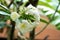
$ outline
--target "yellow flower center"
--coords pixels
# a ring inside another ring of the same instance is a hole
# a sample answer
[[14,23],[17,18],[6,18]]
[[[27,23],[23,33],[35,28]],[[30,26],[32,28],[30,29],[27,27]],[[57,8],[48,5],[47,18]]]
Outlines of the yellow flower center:
[[21,26],[21,30],[22,29],[26,28],[26,26],[23,22],[20,26]]

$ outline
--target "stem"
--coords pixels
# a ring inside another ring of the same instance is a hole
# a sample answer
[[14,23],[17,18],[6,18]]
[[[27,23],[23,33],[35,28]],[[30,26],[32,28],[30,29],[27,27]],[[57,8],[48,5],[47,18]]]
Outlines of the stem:
[[[30,40],[34,40],[35,38],[35,27],[30,33]],[[29,4],[30,2],[35,8],[37,6],[38,0],[29,0]]]
[[54,18],[56,13],[58,10],[60,3],[60,1],[53,15],[51,20],[50,20],[48,24],[45,25],[43,29],[36,33],[35,36],[36,36],[42,32],[44,31]]
[[53,21],[51,20],[54,19],[55,15],[58,10],[60,3],[60,2],[59,2],[54,14],[52,17],[53,18],[49,21]]
[[14,34],[15,26],[15,22],[13,21],[11,21],[12,26],[10,36],[10,40],[13,40],[14,38]]
[[44,39],[44,40],[48,40],[49,35],[47,35]]
[[34,40],[35,36],[35,27],[30,33],[30,40]]
[[48,22],[48,24],[44,26],[44,28],[43,28],[38,32],[34,35],[36,36],[45,30],[45,29],[45,27],[46,29],[49,24]]
[[[13,21],[11,21],[12,29],[11,27],[9,38],[8,36],[8,40],[14,40],[14,34],[15,26],[15,22]],[[10,8],[10,7],[14,1],[15,0],[11,0],[11,3],[6,7]]]
[[17,8],[17,13],[19,13],[20,9],[19,11],[20,4]]

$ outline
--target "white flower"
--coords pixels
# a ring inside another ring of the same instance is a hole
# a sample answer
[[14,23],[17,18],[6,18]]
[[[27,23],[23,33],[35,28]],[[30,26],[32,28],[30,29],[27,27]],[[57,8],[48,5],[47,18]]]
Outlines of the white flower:
[[20,17],[20,15],[18,13],[14,12],[12,12],[11,15],[11,19],[14,21]]
[[28,33],[26,32],[32,31],[32,30],[35,26],[31,24],[26,20],[22,20],[22,22],[17,21],[16,26],[17,31],[18,30],[23,34]]
[[39,12],[38,8],[36,8],[31,5],[30,4],[27,8],[30,10],[27,10],[26,14],[28,15],[29,14],[33,15],[35,18],[36,19],[35,22],[39,22],[40,20],[40,10]]
[[[30,20],[25,19],[27,20],[24,19],[21,19],[21,21],[18,19],[16,22],[16,29],[18,30],[23,34],[27,33],[28,32],[33,30],[33,28],[35,28],[40,22],[40,14],[39,10],[31,5],[29,6],[31,7],[27,7],[22,10],[25,10],[26,17],[28,14],[33,16],[35,18],[33,22]],[[22,15],[21,14],[21,16],[22,16]]]

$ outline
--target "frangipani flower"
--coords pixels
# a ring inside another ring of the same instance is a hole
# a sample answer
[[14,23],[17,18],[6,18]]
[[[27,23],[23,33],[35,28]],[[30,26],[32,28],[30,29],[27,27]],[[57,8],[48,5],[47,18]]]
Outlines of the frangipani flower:
[[13,21],[17,20],[20,16],[18,13],[14,12],[12,12],[11,15],[12,16],[10,16]]

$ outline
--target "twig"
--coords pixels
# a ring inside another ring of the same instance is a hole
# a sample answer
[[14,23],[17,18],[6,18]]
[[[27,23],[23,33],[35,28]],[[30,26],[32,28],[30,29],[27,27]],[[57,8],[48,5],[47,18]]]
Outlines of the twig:
[[47,40],[49,36],[48,34],[44,39],[45,40]]
[[35,36],[36,36],[42,32],[44,31],[54,18],[56,13],[58,10],[58,8],[60,4],[60,1],[53,15],[51,20],[50,20],[48,24],[45,25],[43,29],[36,33]]
[[46,27],[50,24],[49,23],[43,27],[40,31],[35,34],[35,36],[36,36],[42,32],[43,32],[45,28],[48,28]]

